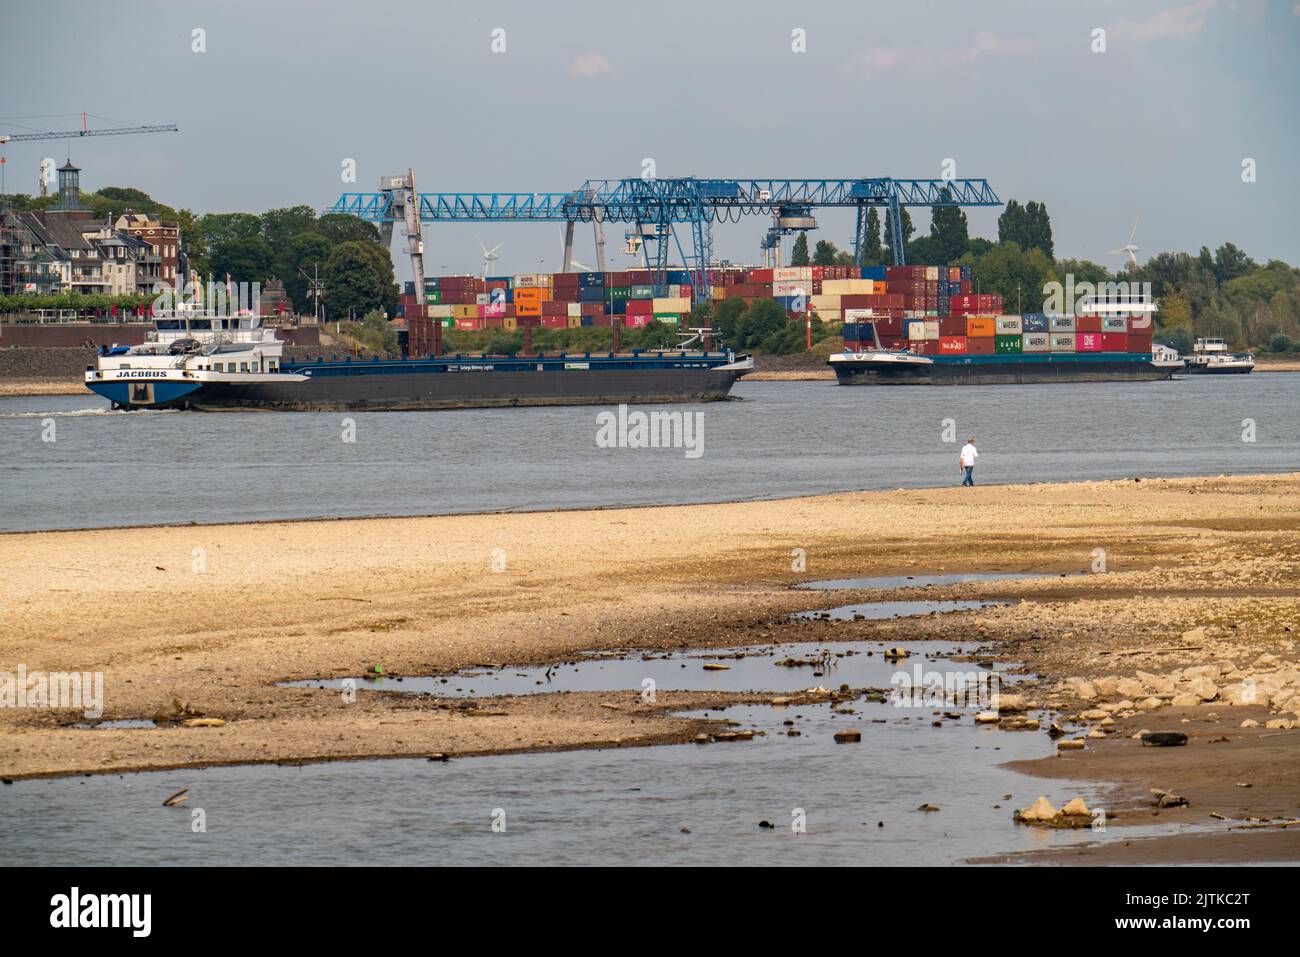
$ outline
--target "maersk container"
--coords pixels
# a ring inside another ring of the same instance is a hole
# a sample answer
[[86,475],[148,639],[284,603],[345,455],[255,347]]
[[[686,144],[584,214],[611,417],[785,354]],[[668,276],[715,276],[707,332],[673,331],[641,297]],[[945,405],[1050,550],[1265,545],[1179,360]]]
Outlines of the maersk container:
[[1020,316],[999,315],[996,320],[995,334],[999,336],[1021,335],[1023,332],[1022,320]]
[[1051,316],[1049,327],[1052,332],[1072,333],[1076,332],[1076,321],[1074,316]]
[[1021,354],[1023,351],[1023,340],[1021,335],[997,335],[995,338],[995,352],[998,354]]
[[1129,329],[1129,322],[1127,317],[1110,317],[1102,319],[1102,333],[1128,333]]
[[1041,313],[1037,314],[1022,314],[1021,318],[1022,322],[1022,332],[1026,334],[1031,333],[1050,332],[1047,316]]
[[1038,353],[1050,351],[1050,334],[1045,332],[1031,332],[1022,334],[1022,351],[1026,353]]

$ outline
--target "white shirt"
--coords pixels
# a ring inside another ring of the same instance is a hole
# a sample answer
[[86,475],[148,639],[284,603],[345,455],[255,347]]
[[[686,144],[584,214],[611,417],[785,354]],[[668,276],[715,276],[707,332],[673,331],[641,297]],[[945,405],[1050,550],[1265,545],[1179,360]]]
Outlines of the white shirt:
[[960,456],[960,462],[963,467],[973,467],[978,454],[976,447],[972,444],[968,443],[961,449]]

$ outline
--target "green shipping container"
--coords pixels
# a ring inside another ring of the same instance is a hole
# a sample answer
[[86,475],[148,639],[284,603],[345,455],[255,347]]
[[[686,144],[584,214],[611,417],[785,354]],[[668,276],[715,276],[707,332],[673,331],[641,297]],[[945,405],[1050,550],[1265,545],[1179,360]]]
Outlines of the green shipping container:
[[668,324],[679,324],[680,320],[680,314],[674,314],[654,313],[654,320]]
[[606,300],[610,301],[619,300],[625,300],[630,298],[630,289],[627,287],[608,287],[606,290]]
[[654,297],[653,287],[650,285],[635,285],[630,287],[631,293],[630,298],[639,299],[649,299]]
[[431,305],[442,304],[441,292],[435,291],[426,291],[425,297],[426,299],[426,304]]
[[1021,354],[1023,351],[1023,340],[1021,336],[1013,335],[995,336],[995,352],[999,354]]

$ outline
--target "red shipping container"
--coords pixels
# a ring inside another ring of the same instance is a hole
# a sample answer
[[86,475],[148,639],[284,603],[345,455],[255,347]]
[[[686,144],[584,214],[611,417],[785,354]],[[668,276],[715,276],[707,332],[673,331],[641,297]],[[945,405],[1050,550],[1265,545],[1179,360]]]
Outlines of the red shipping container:
[[568,316],[568,304],[564,302],[551,301],[541,301],[541,313],[543,317],[558,316]]
[[653,315],[653,300],[647,299],[627,299],[626,312],[628,316],[635,315]]
[[1076,332],[1098,333],[1102,333],[1102,317],[1098,316],[1078,316],[1076,319]]
[[904,324],[901,317],[887,317],[875,316],[874,321],[877,332],[882,338],[888,337],[893,338],[902,338],[904,331]]
[[1129,334],[1128,338],[1127,351],[1131,353],[1148,353],[1152,352],[1153,338],[1151,334]]
[[942,354],[965,354],[967,351],[967,338],[963,335],[941,335],[938,341],[939,345],[939,352]]
[[632,286],[632,282],[630,273],[626,271],[620,272],[612,272],[606,274],[606,286],[616,288],[626,288]]
[[1102,351],[1102,334],[1099,332],[1081,332],[1076,334],[1076,352],[1098,352]]
[[604,315],[604,308],[602,303],[592,302],[585,302],[580,304],[580,312],[581,316],[586,317],[590,316],[592,317]]
[[626,327],[633,328],[646,326],[653,318],[653,314],[627,314],[625,318]]
[[1129,337],[1127,333],[1119,332],[1115,333],[1100,333],[1101,345],[1101,351],[1108,352],[1124,352],[1128,351],[1128,341]]
[[962,317],[941,317],[939,320],[939,333],[941,337],[955,337],[960,336],[964,340],[966,336],[967,328],[966,320]]
[[995,347],[996,343],[994,337],[967,337],[967,354],[977,354],[981,355],[990,354],[995,354]]
[[456,329],[475,330],[483,328],[484,320],[476,318],[472,319],[468,318],[459,318],[454,320]]
[[904,338],[897,336],[888,336],[888,337],[881,335],[881,347],[888,350],[898,350],[906,347],[909,341]]
[[750,283],[763,284],[770,284],[773,280],[773,269],[753,269],[748,272],[746,281]]

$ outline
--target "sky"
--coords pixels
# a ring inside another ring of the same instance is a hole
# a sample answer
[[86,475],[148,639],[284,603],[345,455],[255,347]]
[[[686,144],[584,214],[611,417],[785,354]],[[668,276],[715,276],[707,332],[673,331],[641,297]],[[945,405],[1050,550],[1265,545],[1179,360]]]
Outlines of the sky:
[[[5,145],[7,191],[35,193],[40,160],[72,158],[83,170],[83,187],[135,186],[167,204],[203,212],[247,211],[306,204],[323,211],[344,191],[373,191],[382,175],[414,169],[420,191],[569,191],[586,180],[640,176],[648,157],[659,176],[795,178],[938,177],[951,159],[958,177],[986,178],[1000,198],[1045,202],[1052,219],[1057,255],[1117,265],[1135,222],[1139,257],[1233,241],[1254,257],[1300,263],[1300,114],[1300,3],[1295,0],[1092,0],[999,0],[954,2],[586,0],[536,2],[356,0],[90,3],[47,0],[0,8],[0,133],[76,128],[86,110],[98,126],[176,123],[181,132]],[[482,272],[480,242],[502,245],[495,273],[559,269],[560,224],[451,224],[425,226],[426,273]],[[715,255],[755,263],[767,219],[755,216],[715,229]],[[811,238],[849,247],[853,223],[847,210],[822,210]],[[634,265],[621,249],[623,227],[610,225],[606,237],[609,269]],[[971,209],[971,234],[996,238],[996,209]],[[578,226],[575,257],[594,262],[591,229]],[[347,161],[355,161],[356,183],[343,182]],[[923,234],[928,210],[913,215]]]

